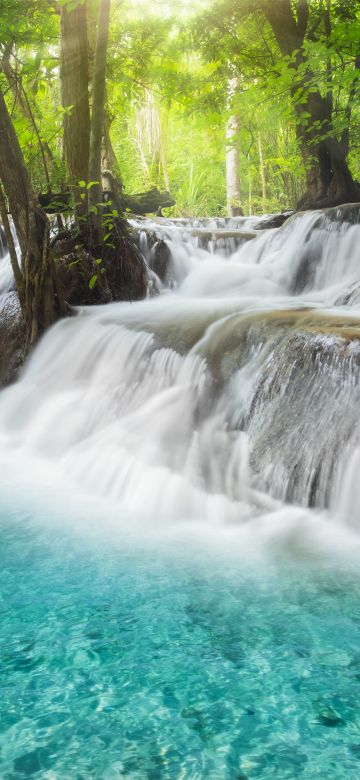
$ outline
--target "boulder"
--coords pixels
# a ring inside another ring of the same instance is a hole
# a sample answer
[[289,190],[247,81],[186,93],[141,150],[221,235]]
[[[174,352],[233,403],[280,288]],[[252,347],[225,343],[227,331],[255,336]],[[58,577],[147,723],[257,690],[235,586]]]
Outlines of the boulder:
[[16,292],[12,292],[0,297],[0,388],[16,380],[20,368],[24,360],[25,354],[25,332]]

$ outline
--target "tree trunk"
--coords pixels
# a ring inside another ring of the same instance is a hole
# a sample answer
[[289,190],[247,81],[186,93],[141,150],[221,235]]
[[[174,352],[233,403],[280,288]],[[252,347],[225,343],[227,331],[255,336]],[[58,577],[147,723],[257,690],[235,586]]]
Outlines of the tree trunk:
[[171,187],[170,182],[167,165],[165,149],[162,132],[161,130],[160,143],[160,161],[163,173],[166,192],[170,192]]
[[239,171],[240,155],[238,143],[238,138],[240,127],[238,116],[231,116],[228,120],[226,126],[226,139],[227,143],[226,152],[226,182],[227,204],[227,212],[229,217],[237,216],[242,214],[240,180]]
[[[155,213],[164,208],[169,208],[175,205],[175,201],[167,192],[161,193],[156,187],[146,192],[132,195],[125,194],[119,189],[117,176],[115,178],[110,170],[104,170],[102,174],[103,192],[105,204],[110,198],[120,213],[125,210],[131,211],[135,214],[144,216],[149,213]],[[70,191],[58,193],[40,193],[38,197],[40,204],[46,213],[52,214],[59,213],[69,210],[71,198]]]
[[249,171],[248,190],[248,212],[249,216],[252,216],[252,179],[251,168]]
[[262,194],[263,212],[267,211],[266,210],[266,184],[265,169],[263,159],[263,152],[262,148],[261,135],[258,131],[258,142],[259,164],[260,173],[262,189]]
[[123,186],[118,162],[112,143],[110,133],[110,119],[108,109],[104,111],[103,125],[102,150],[101,157],[101,167],[102,171],[110,171],[117,178],[119,189],[122,190]]
[[[88,86],[89,82],[88,67],[87,17],[86,3],[70,10],[63,4],[61,10],[61,59],[60,70],[62,106],[65,110],[64,121],[64,150],[69,180],[75,203],[75,215],[81,220],[87,213],[87,191],[78,186],[80,181],[87,182],[89,173],[90,117]],[[85,195],[82,200],[80,195]]]
[[[227,204],[227,212],[230,217],[242,215],[241,200],[240,175],[239,171],[240,165],[239,137],[240,129],[240,119],[238,114],[232,114],[228,119],[226,125],[226,182]],[[230,108],[233,98],[239,86],[239,79],[235,77],[229,81],[228,92],[228,107]]]
[[93,78],[91,127],[90,136],[89,177],[91,184],[89,199],[91,214],[91,218],[94,234],[93,239],[96,246],[101,244],[103,235],[102,216],[101,152],[105,111],[105,102],[106,86],[105,77],[110,14],[110,0],[100,0]]
[[[310,68],[304,47],[310,15],[310,0],[298,0],[295,15],[294,6],[289,0],[258,0],[258,5],[265,15],[272,29],[282,54],[291,58],[290,67],[294,73],[292,93],[297,124],[297,135],[306,172],[306,192],[297,204],[297,208],[307,209],[329,207],[360,199],[360,187],[354,181],[346,160],[347,150],[335,136],[332,120],[332,106],[331,79],[328,74],[328,89],[325,98],[317,91],[313,91],[316,80]],[[329,38],[331,32],[329,8],[324,6],[325,35]],[[304,94],[301,100],[298,95],[299,89]],[[300,65],[303,74],[298,76]]]
[[55,271],[49,248],[49,226],[47,218],[40,206],[31,184],[16,134],[1,91],[0,92],[0,178],[7,198],[17,234],[20,247],[22,260],[21,281],[18,273],[14,274],[25,323],[27,347],[34,343],[42,331],[64,313],[64,304],[57,288]]
[[[295,108],[298,118],[298,127],[297,132],[306,174],[306,191],[297,204],[297,209],[309,209],[335,206],[348,202],[357,202],[360,198],[360,189],[358,184],[354,181],[346,160],[346,150],[341,142],[332,133],[331,110],[326,99],[317,92],[309,95],[307,103]],[[307,121],[302,121],[302,115],[306,111],[310,116]]]
[[156,187],[147,192],[131,195],[122,195],[121,198],[122,204],[124,209],[127,209],[137,215],[143,215],[160,212],[164,208],[169,208],[175,205],[175,202],[168,193],[161,193]]

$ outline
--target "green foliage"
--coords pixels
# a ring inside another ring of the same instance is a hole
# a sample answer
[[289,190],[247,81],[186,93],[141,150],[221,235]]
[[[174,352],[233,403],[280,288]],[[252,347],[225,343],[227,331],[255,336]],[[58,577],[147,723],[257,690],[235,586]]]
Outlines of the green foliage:
[[[226,209],[225,159],[226,151],[225,128],[228,117],[236,113],[239,118],[240,130],[235,141],[240,151],[239,171],[244,212],[294,207],[303,187],[304,171],[298,148],[299,131],[309,135],[312,144],[332,133],[341,139],[349,131],[349,161],[355,178],[360,176],[358,148],[360,141],[360,68],[358,46],[360,35],[360,14],[356,0],[330,0],[328,28],[322,0],[308,0],[312,34],[305,37],[303,45],[286,56],[281,54],[260,0],[228,0],[179,5],[149,3],[113,4],[107,72],[107,98],[112,141],[126,192],[140,192],[155,186],[164,189],[169,187],[176,200],[175,215],[224,214]],[[54,192],[66,183],[62,144],[63,112],[59,92],[59,8],[65,3],[94,2],[89,0],[2,0],[0,11],[1,54],[11,50],[11,65],[15,73],[18,92],[29,105],[34,121],[26,114],[2,74],[0,82],[13,117],[20,143],[36,189],[45,191],[49,178]],[[306,103],[316,90],[324,97],[331,93],[333,104],[331,128],[323,121],[313,122]],[[261,138],[266,197],[262,188],[258,143],[259,134]],[[238,84],[235,96],[229,96],[229,84],[236,75]],[[111,225],[106,225],[106,233],[110,239]],[[84,191],[94,184],[83,182]],[[294,113],[294,105],[302,109]]]

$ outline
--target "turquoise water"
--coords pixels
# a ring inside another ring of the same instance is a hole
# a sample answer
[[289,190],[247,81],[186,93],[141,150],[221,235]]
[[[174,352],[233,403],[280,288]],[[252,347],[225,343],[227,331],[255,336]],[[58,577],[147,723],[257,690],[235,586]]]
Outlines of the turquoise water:
[[0,520],[1,555],[0,592],[1,701],[0,776],[6,780],[21,778],[150,778],[188,778],[271,779],[360,778],[360,583],[354,573],[304,560],[246,564],[230,555],[183,542],[116,540],[100,533],[87,537],[51,521],[38,523],[19,509]]

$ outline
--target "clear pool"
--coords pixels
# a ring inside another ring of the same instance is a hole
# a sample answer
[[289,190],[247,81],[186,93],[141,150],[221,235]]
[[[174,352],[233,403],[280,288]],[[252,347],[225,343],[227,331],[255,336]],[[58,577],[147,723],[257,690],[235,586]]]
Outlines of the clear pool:
[[296,562],[293,557],[266,565],[248,563],[210,548],[172,541],[118,539],[112,544],[108,535],[73,533],[68,526],[34,521],[32,517],[19,509],[4,513],[0,522],[1,554],[0,587],[1,700],[0,778],[13,780],[27,777],[57,779],[114,778],[268,780],[358,779],[360,775],[360,586],[356,573],[305,559]]

